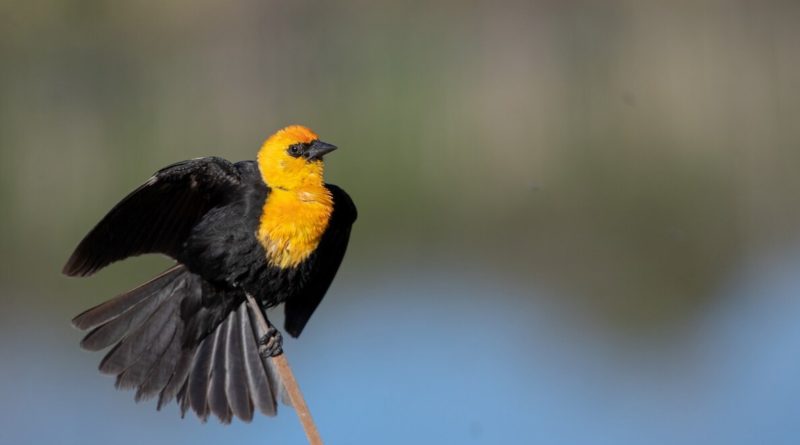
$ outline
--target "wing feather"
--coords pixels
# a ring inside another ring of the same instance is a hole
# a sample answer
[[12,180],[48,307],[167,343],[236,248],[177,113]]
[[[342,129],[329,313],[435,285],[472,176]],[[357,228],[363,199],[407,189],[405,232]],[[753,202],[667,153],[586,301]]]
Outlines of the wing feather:
[[230,194],[240,183],[240,176],[235,165],[221,158],[207,157],[176,163],[158,171],[152,177],[117,204],[86,236],[80,243],[64,267],[63,273],[70,276],[87,276],[116,261],[132,256],[148,253],[163,253],[174,258],[193,227],[209,210],[223,203]]

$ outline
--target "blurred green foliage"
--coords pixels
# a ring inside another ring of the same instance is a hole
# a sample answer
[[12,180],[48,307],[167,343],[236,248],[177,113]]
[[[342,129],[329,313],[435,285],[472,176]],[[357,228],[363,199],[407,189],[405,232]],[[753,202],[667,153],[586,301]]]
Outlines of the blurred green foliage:
[[327,179],[350,191],[361,211],[347,265],[364,272],[421,257],[484,267],[490,280],[553,289],[563,302],[581,307],[617,328],[666,327],[704,308],[745,258],[796,240],[800,229],[800,125],[800,5],[796,2],[589,2],[330,2],[133,2],[5,0],[0,7],[0,187],[2,264],[0,298],[15,302],[23,288],[48,297],[18,304],[41,304],[69,313],[144,279],[166,263],[162,259],[144,259],[97,276],[91,296],[57,274],[71,249],[112,204],[162,166],[181,159],[214,154],[235,160],[252,158],[266,135],[289,123],[303,123],[343,148],[328,160]]

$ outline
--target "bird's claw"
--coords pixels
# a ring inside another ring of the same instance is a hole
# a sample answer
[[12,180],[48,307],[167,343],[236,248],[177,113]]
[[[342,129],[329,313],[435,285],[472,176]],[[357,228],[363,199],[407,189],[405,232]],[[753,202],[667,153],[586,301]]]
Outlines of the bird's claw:
[[282,334],[275,328],[271,326],[266,334],[258,339],[259,352],[263,359],[276,356],[282,354]]

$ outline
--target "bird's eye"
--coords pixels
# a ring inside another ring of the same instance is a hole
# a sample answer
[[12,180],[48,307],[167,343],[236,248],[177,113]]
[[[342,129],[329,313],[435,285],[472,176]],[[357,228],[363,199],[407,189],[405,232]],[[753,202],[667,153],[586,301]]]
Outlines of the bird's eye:
[[294,157],[298,157],[303,154],[304,149],[303,144],[293,144],[295,145],[291,145],[288,149],[288,153],[289,155]]

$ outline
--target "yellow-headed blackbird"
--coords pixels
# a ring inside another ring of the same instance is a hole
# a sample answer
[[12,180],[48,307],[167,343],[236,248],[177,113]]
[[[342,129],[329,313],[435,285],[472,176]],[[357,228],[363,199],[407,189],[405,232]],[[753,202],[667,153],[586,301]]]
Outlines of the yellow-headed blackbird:
[[162,169],[121,201],[82,240],[62,271],[68,276],[87,276],[117,260],[146,253],[163,253],[175,259],[178,263],[149,282],[80,314],[72,321],[77,328],[90,331],[80,344],[87,350],[99,350],[114,345],[99,365],[102,372],[116,376],[116,387],[136,389],[136,401],[159,395],[158,408],[176,398],[184,415],[190,407],[204,421],[211,412],[227,423],[234,415],[248,422],[255,409],[272,416],[283,387],[267,357],[281,353],[281,335],[273,328],[263,333],[247,309],[245,292],[254,297],[264,310],[284,302],[286,332],[297,338],[329,287],[344,256],[357,211],[349,196],[339,187],[324,183],[322,157],[337,147],[320,141],[309,128],[289,125],[268,138],[258,153],[257,160],[232,163],[214,156],[180,162]]

